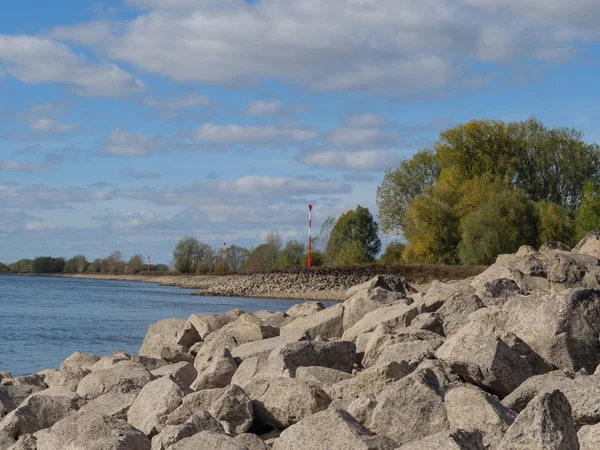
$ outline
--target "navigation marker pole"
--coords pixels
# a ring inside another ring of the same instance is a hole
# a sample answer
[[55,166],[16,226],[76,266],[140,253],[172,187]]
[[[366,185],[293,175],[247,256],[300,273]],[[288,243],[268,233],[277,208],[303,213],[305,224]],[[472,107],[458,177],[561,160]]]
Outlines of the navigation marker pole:
[[150,272],[150,256],[148,256],[148,272]]
[[226,242],[224,242],[223,254],[222,265],[222,272],[224,275],[225,271],[225,267],[226,251]]
[[308,255],[307,264],[310,269],[311,265],[311,240],[312,216],[312,210],[313,206],[314,205],[310,204],[308,205],[309,211],[309,223],[308,244]]

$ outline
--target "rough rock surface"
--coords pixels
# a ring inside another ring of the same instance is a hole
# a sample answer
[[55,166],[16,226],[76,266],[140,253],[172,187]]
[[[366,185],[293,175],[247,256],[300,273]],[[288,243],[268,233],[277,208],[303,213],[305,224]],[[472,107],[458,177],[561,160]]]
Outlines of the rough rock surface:
[[385,324],[394,327],[409,326],[411,322],[419,313],[418,309],[414,306],[409,305],[406,301],[402,300],[381,307],[370,312],[343,333],[342,339],[350,341],[355,341],[357,336],[360,334],[372,331],[380,324]]
[[227,450],[247,450],[247,447],[242,443],[227,435],[208,431],[203,431],[188,438],[183,439],[169,447],[169,450],[199,450],[204,449],[208,450],[212,449]]
[[232,356],[229,350],[226,348],[216,350],[211,357],[206,360],[204,365],[198,369],[198,374],[196,379],[191,386],[193,390],[198,390],[226,387],[230,382],[237,369],[237,365]]
[[513,424],[507,431],[497,450],[529,449],[550,450],[579,450],[579,444],[575,427],[572,420],[570,405],[564,394],[557,390],[550,393],[544,393],[533,399],[519,415]]
[[200,336],[195,328],[189,321],[180,319],[168,319],[156,323],[150,326],[139,352],[140,356],[147,356],[160,359],[164,359],[171,362],[189,361],[189,354],[189,350],[192,345],[201,340]]
[[329,409],[306,418],[284,431],[274,443],[273,450],[319,450],[323,449],[336,450],[354,449],[359,450],[393,450],[397,445],[391,440],[381,436],[376,436],[357,422],[351,415],[342,411]]
[[342,337],[343,331],[343,322],[344,306],[339,304],[313,314],[298,318],[291,323],[281,328],[279,333],[283,336],[300,333],[307,333],[314,340],[318,335],[326,339]]
[[401,446],[396,450],[483,450],[487,448],[483,442],[481,436],[478,432],[470,432],[460,429],[450,429],[435,434],[418,441]]
[[82,379],[77,388],[77,394],[86,399],[90,400],[111,392],[126,393],[140,389],[155,378],[147,369],[138,364],[127,362],[123,362],[112,367],[112,368],[96,370],[91,373]]

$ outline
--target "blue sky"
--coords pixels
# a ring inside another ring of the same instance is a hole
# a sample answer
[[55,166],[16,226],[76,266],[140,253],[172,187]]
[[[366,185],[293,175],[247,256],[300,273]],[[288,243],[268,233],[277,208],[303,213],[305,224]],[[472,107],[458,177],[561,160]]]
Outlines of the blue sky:
[[315,203],[315,228],[327,216],[336,216],[361,203],[377,215],[375,196],[385,170],[433,143],[441,130],[474,118],[520,120],[534,115],[547,124],[580,128],[587,141],[600,141],[598,96],[600,2],[593,0],[257,0],[116,0],[103,2],[23,0],[0,5],[0,262],[39,255],[104,257],[114,250],[151,256],[155,262],[169,262],[176,240],[190,234],[209,244],[258,245],[268,230],[277,229],[284,238],[306,240],[307,203]]

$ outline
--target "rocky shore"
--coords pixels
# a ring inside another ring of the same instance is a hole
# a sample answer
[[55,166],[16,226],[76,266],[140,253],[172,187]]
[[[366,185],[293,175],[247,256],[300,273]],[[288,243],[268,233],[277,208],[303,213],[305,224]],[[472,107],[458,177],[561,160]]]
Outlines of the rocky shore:
[[[380,274],[395,274],[399,272],[379,267],[367,267],[365,268],[317,268],[309,270],[303,269],[257,273],[246,273],[222,275],[198,275],[194,276],[184,275],[121,275],[97,274],[68,275],[68,277],[145,282],[155,283],[165,286],[173,286],[194,290],[193,295],[262,298],[295,299],[319,301],[343,301],[347,290],[353,286],[363,283]],[[431,281],[433,277],[447,281],[462,278],[479,273],[485,269],[476,267],[466,268],[447,266],[430,267],[424,266],[406,266],[402,271],[402,275],[414,283],[426,283]]]
[[573,250],[555,241],[540,248],[522,247],[516,254],[500,256],[496,263],[479,275],[462,280],[417,286],[396,275],[380,275],[345,291],[345,301],[328,308],[317,302],[306,302],[279,313],[232,311],[222,315],[191,315],[188,320],[170,319],[151,325],[137,355],[119,352],[103,357],[75,352],[57,368],[15,379],[8,372],[0,372],[0,450],[320,450],[324,449],[405,450],[482,450],[486,449],[593,450],[600,446],[600,234],[590,234]]

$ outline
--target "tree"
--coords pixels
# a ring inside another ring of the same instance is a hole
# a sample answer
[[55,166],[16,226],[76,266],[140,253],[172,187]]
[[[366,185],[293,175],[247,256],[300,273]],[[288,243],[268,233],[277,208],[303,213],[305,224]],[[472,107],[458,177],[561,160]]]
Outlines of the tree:
[[398,240],[393,240],[386,246],[385,250],[379,259],[379,263],[386,265],[391,265],[404,263],[403,253],[405,248],[406,248],[406,244]]
[[334,264],[338,266],[361,264],[365,264],[373,261],[374,258],[369,253],[367,248],[364,243],[356,239],[350,239],[345,242],[336,254]]
[[[319,267],[325,265],[326,259],[324,252],[317,250],[311,250],[311,267]],[[300,265],[302,267],[308,267],[308,254],[304,253],[301,258]]]
[[536,245],[537,229],[536,205],[528,199],[522,190],[506,186],[498,190],[461,221],[462,239],[459,246],[460,259],[463,264],[480,265],[493,263],[498,255],[504,253],[513,253],[522,245]]
[[600,187],[592,182],[588,182],[585,186],[582,200],[577,210],[575,219],[576,237],[577,241],[583,238],[589,231],[600,231]]
[[120,251],[114,251],[105,259],[104,268],[107,273],[111,273],[115,274],[124,271],[124,264],[122,259],[122,255]]
[[272,270],[277,267],[278,255],[277,249],[271,244],[263,243],[251,251],[251,252],[247,260],[245,269],[248,271],[255,272],[267,270]]
[[191,273],[192,265],[192,255],[194,254],[198,257],[201,253],[203,249],[200,242],[196,238],[187,236],[178,242],[173,252],[173,257],[172,264],[176,270],[181,273]]
[[144,266],[143,256],[140,254],[134,254],[129,260],[127,264],[127,271],[130,273],[138,273],[143,270]]
[[10,272],[10,268],[6,264],[0,263],[0,273],[8,273]]
[[70,259],[66,262],[64,271],[67,273],[76,273],[80,274],[86,272],[88,268],[89,264],[85,256],[80,254],[81,255],[76,255]]
[[552,203],[548,203],[542,201],[537,203],[539,222],[537,243],[538,247],[550,241],[559,241],[572,247],[576,244],[575,225],[574,221],[569,215],[567,210],[559,205]]
[[[296,267],[300,267],[303,255],[305,251],[305,245],[295,240],[290,240],[286,245],[279,255],[279,262],[278,266],[283,269],[293,268]],[[311,254],[312,257],[312,251]]]
[[[355,210],[351,210],[342,215],[338,220],[331,233],[327,246],[327,252],[336,261],[339,253],[348,242],[355,241],[350,248],[354,249],[357,242],[364,247],[364,253],[368,262],[374,261],[381,248],[381,242],[378,236],[378,232],[379,226],[372,216],[368,209],[359,205]],[[357,251],[353,254],[358,255]]]
[[250,253],[248,249],[234,245],[227,248],[226,257],[226,265],[232,270],[237,272],[241,271],[244,267]]
[[399,234],[403,232],[406,212],[409,206],[415,198],[422,194],[424,190],[433,185],[439,177],[441,169],[435,151],[427,149],[418,152],[409,160],[402,161],[395,169],[388,169],[385,174],[382,183],[377,190],[377,203],[383,232],[393,234]]

